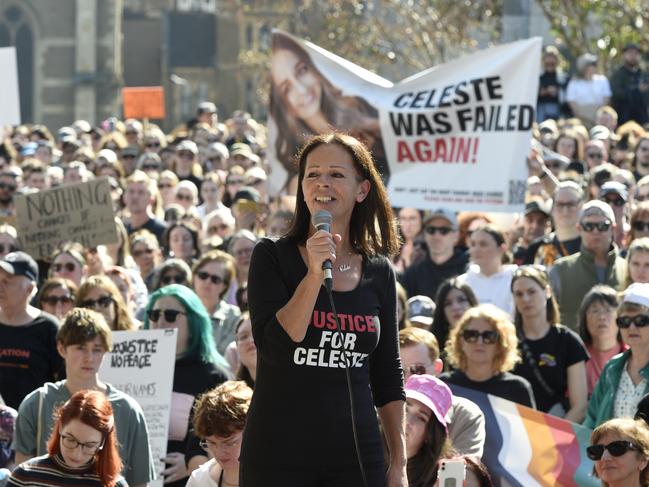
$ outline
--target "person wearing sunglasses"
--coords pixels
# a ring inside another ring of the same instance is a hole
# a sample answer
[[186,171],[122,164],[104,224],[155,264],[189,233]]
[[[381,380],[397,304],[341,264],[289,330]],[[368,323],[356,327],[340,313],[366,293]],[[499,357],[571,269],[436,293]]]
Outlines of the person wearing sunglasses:
[[143,329],[167,329],[172,328],[177,330],[176,355],[173,383],[167,455],[164,460],[168,467],[162,472],[167,487],[185,487],[189,473],[187,465],[197,466],[208,460],[203,453],[193,442],[189,433],[194,402],[198,395],[226,381],[230,376],[228,364],[216,349],[213,338],[211,320],[206,308],[194,291],[183,285],[171,284],[159,289],[150,296],[146,309],[143,325]]
[[154,234],[146,230],[140,230],[135,232],[129,237],[131,250],[131,254],[137,266],[148,291],[150,292],[154,290],[154,279],[156,275],[156,270],[163,260],[162,252],[158,241]]
[[649,283],[634,283],[625,290],[621,303],[618,308],[616,322],[624,342],[629,348],[624,352],[611,358],[604,368],[592,394],[584,423],[588,428],[593,428],[612,418],[634,416],[641,398],[649,392]]
[[576,332],[577,326],[577,315],[580,304],[587,292],[596,284],[606,284],[619,291],[623,291],[626,274],[626,261],[619,255],[619,251],[613,240],[616,221],[614,213],[609,205],[599,200],[591,200],[582,206],[577,226],[581,237],[581,247],[580,252],[557,260],[549,273],[552,290],[559,304],[563,325]]
[[92,310],[75,307],[66,317],[57,333],[56,340],[58,352],[65,362],[66,379],[56,382],[48,382],[31,393],[21,402],[15,432],[15,445],[17,464],[47,453],[49,432],[55,429],[54,411],[80,391],[92,390],[102,394],[113,407],[118,453],[124,463],[122,473],[131,486],[144,486],[155,477],[155,465],[152,458],[144,413],[136,400],[99,378],[99,369],[106,353],[112,350],[112,333],[103,316]]
[[186,212],[193,208],[195,209],[199,201],[198,194],[198,190],[196,186],[193,182],[186,180],[180,180],[176,188],[176,197],[175,202],[181,206]]
[[[631,213],[630,220],[630,228],[627,234],[625,243],[627,248],[632,244],[635,239],[645,237],[649,237],[649,197],[647,201],[639,201]],[[648,181],[649,177],[647,177]]]
[[235,275],[235,262],[233,257],[222,251],[216,250],[205,254],[197,261],[193,268],[193,278],[192,282],[193,288],[206,308],[211,318],[214,339],[218,352],[224,355],[227,346],[235,340],[235,328],[241,314],[239,308],[235,305],[227,303],[224,298]]
[[582,422],[587,406],[587,384],[585,364],[589,356],[581,339],[576,333],[560,324],[558,307],[552,293],[547,274],[543,268],[536,266],[522,266],[515,271],[512,278],[511,289],[515,305],[515,324],[517,329],[519,350],[522,360],[513,368],[514,373],[528,380],[532,386],[536,403],[539,410],[575,422]]
[[168,208],[171,205],[176,203],[176,188],[179,182],[177,175],[172,170],[163,170],[157,179],[157,185],[162,201],[162,205],[164,209]]
[[641,420],[628,418],[611,419],[597,427],[591,434],[591,445],[587,447],[586,454],[594,463],[594,475],[601,480],[602,485],[609,487],[643,487],[649,485],[649,428],[645,422]]
[[616,231],[614,235],[614,240],[617,245],[621,247],[625,244],[625,235],[629,228],[628,218],[629,206],[629,195],[627,187],[623,183],[616,181],[607,181],[602,185],[598,195],[598,199],[609,204],[613,210],[615,216],[616,226]]
[[239,458],[242,435],[252,395],[252,389],[242,381],[227,381],[202,395],[197,401],[193,421],[194,431],[197,436],[201,438],[200,446],[211,459],[192,472],[186,487],[193,487],[234,486],[239,485]]
[[[485,439],[485,420],[484,415],[478,406],[468,399],[453,395],[451,406],[447,414],[448,435],[454,450],[461,454],[472,455],[482,457]],[[408,380],[410,376],[416,374],[420,375],[425,374],[437,376],[442,372],[444,364],[440,358],[440,352],[438,343],[435,337],[431,332],[416,327],[407,327],[399,332],[400,356],[404,373],[404,379]]]
[[89,276],[79,288],[77,295],[75,306],[94,310],[102,314],[111,329],[117,331],[130,331],[136,329],[135,323],[129,311],[119,290],[110,278],[105,275]]
[[409,266],[405,271],[400,279],[401,284],[406,288],[408,296],[425,295],[434,300],[439,285],[446,279],[458,276],[466,271],[469,258],[467,252],[456,247],[459,236],[457,215],[452,211],[446,208],[439,208],[423,216],[423,234],[428,250],[428,256],[420,261]]
[[531,386],[528,380],[510,372],[521,359],[515,327],[506,312],[491,304],[481,304],[466,311],[457,326],[452,330],[445,348],[449,363],[455,370],[441,374],[440,378],[449,384],[471,389],[500,397],[536,409],[536,404]]
[[57,412],[57,419],[48,442],[47,455],[38,457],[20,465],[13,471],[6,486],[15,487],[34,487],[42,485],[59,486],[74,484],[78,486],[81,478],[85,487],[129,487],[127,483],[120,473],[123,465],[119,455],[113,408],[104,393],[98,391],[84,390],[73,395]]
[[156,273],[153,282],[153,288],[156,290],[171,284],[181,284],[191,288],[192,276],[191,268],[184,260],[173,258],[168,258],[156,269]]
[[71,280],[77,286],[79,286],[88,273],[88,267],[84,255],[85,249],[81,244],[75,243],[65,243],[52,254],[52,263],[49,270],[49,277],[59,277]]
[[77,286],[71,281],[67,279],[58,277],[54,277],[46,280],[41,287],[36,299],[36,306],[46,312],[60,319],[73,308],[78,290]]

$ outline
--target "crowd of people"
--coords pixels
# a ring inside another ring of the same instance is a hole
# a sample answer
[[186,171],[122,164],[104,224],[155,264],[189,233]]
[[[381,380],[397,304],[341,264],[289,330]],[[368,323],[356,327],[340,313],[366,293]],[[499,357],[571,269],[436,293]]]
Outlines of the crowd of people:
[[[649,134],[646,130],[649,92],[638,45],[628,44],[622,52],[623,65],[608,77],[597,73],[598,58],[586,53],[576,61],[576,76],[567,76],[556,48],[545,48],[524,213],[512,219],[489,213],[390,207],[380,174],[362,143],[342,135],[310,137],[293,172],[296,177],[277,194],[270,192],[266,128],[242,110],[220,121],[214,103],[200,102],[194,119],[166,134],[154,124],[110,118],[96,127],[81,119],[54,132],[39,124],[5,127],[0,142],[0,408],[0,467],[14,469],[7,485],[27,486],[47,476],[47,485],[144,485],[160,475],[168,486],[278,485],[268,478],[285,474],[283,485],[359,485],[356,457],[341,453],[339,464],[323,460],[332,451],[354,451],[346,416],[333,415],[345,401],[340,362],[349,366],[355,390],[362,462],[372,485],[398,485],[431,486],[448,461],[462,461],[470,485],[493,485],[481,459],[486,439],[484,414],[461,391],[467,388],[491,394],[594,429],[587,454],[605,485],[648,485],[649,469],[649,337]],[[61,242],[49,258],[36,260],[22,249],[16,222],[15,196],[104,177],[110,182],[118,242],[87,248],[77,242]],[[138,402],[99,377],[99,365],[112,346],[112,331],[177,328],[176,354],[167,457],[153,460],[144,415]],[[346,333],[337,339],[320,272],[324,261],[333,261],[334,299]],[[310,217],[323,207],[334,214],[331,231],[315,230]],[[288,403],[298,410],[289,429],[283,421]],[[280,437],[290,448],[264,450]],[[316,436],[302,443],[306,431]],[[405,419],[405,438],[398,430]]]

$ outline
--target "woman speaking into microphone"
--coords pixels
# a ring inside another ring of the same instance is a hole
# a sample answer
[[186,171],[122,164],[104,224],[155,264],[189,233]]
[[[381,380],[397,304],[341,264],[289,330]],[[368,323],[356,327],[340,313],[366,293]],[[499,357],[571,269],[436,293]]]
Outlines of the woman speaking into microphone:
[[[398,249],[395,224],[384,186],[367,149],[354,137],[338,134],[311,137],[302,150],[299,160],[299,182],[295,215],[287,235],[277,240],[264,239],[255,246],[250,267],[248,294],[253,333],[258,352],[257,380],[244,434],[241,454],[240,485],[246,487],[277,485],[284,487],[348,487],[371,486],[403,487],[407,485],[404,422],[404,389],[398,350],[395,277],[388,257]],[[323,282],[325,274],[322,267],[328,260],[332,265],[333,288],[332,301]],[[318,214],[319,221],[327,212],[332,215],[329,232],[319,223],[317,231],[311,217]],[[375,406],[378,412],[389,451],[387,472]],[[350,406],[350,392],[353,399],[353,415]]]

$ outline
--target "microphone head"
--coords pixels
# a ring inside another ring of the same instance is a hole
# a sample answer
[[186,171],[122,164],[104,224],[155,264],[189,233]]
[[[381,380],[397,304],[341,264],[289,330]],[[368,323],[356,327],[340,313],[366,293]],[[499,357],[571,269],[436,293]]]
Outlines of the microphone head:
[[332,223],[332,216],[330,212],[326,210],[319,210],[313,215],[311,221],[313,225],[316,229],[320,229],[323,225],[327,225],[328,228],[330,228]]

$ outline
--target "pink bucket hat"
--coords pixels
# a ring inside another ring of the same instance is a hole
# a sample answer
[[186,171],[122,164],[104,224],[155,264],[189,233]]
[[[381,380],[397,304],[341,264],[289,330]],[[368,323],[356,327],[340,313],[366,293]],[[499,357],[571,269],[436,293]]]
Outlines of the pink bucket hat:
[[437,419],[444,427],[447,432],[447,423],[445,417],[451,407],[452,399],[452,393],[449,387],[442,381],[436,377],[428,374],[416,375],[410,376],[405,385],[405,393],[407,398],[418,400],[432,411]]

